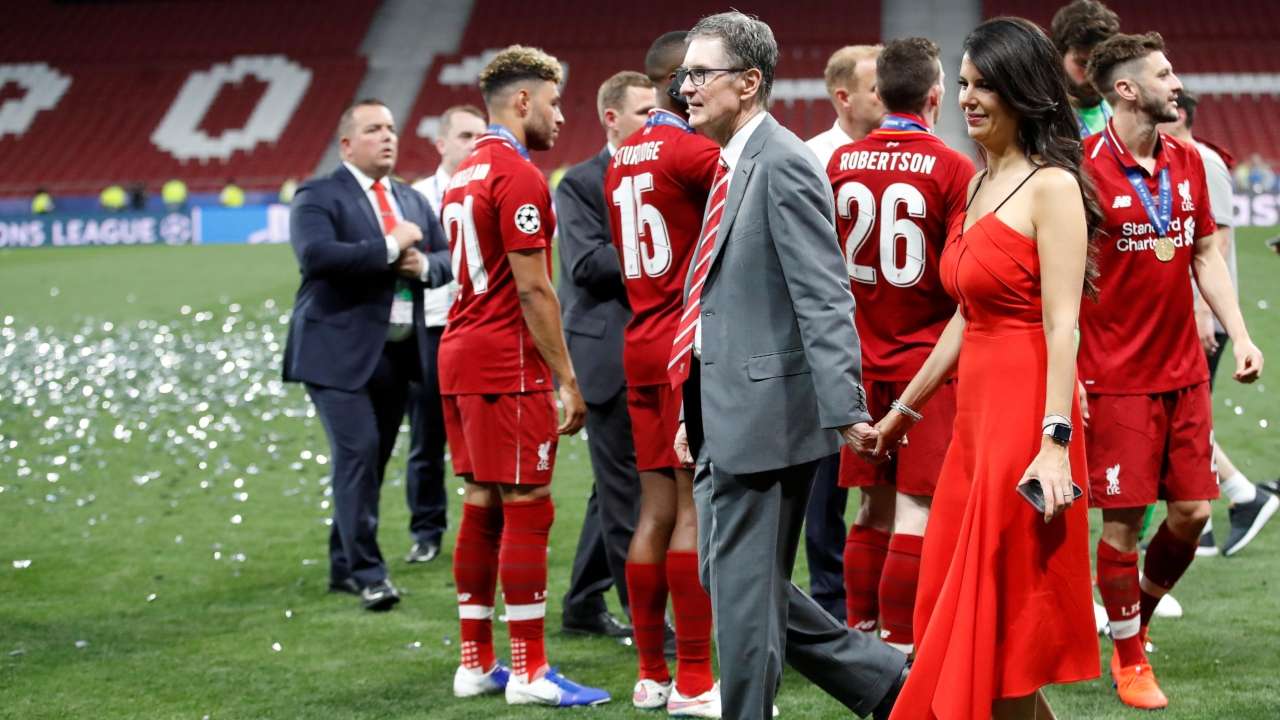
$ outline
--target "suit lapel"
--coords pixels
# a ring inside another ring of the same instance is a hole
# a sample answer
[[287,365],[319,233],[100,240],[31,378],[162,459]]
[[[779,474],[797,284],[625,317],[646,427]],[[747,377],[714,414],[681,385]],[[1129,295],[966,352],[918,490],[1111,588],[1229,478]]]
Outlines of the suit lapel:
[[733,171],[725,207],[717,233],[716,243],[710,262],[713,270],[729,238],[732,227],[746,191],[749,179],[756,163],[755,159],[762,150],[768,137],[772,132],[777,123],[767,114],[761,123],[751,135],[737,164]]
[[357,180],[345,167],[340,165],[335,175],[347,189],[353,200],[360,209],[371,227],[379,237],[384,235],[381,225],[365,192],[360,186]]

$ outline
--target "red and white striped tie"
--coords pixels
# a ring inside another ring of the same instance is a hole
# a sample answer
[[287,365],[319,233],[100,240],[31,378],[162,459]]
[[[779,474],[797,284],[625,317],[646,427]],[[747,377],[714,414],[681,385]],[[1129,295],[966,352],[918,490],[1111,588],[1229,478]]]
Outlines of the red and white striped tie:
[[689,377],[696,329],[699,316],[701,291],[708,277],[710,262],[716,246],[716,238],[726,202],[729,177],[727,164],[721,157],[713,183],[695,257],[692,281],[679,322],[668,367],[668,376],[673,387],[678,387]]

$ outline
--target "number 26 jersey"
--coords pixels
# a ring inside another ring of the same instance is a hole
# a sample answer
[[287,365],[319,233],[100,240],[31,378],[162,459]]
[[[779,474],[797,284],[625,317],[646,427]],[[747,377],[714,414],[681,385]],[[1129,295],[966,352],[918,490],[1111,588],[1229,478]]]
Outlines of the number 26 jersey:
[[967,186],[974,173],[973,163],[929,132],[920,130],[891,130],[882,128],[836,150],[827,167],[835,199],[837,232],[856,301],[855,321],[861,345],[864,379],[890,382],[909,381],[923,364],[957,307],[942,286],[937,264],[953,223],[963,222]]
[[620,265],[633,316],[625,330],[624,371],[628,386],[668,384],[667,368],[683,303],[683,290],[688,268],[700,233],[706,202],[716,171],[720,149],[714,142],[693,132],[684,119],[664,110],[654,109],[644,128],[631,135],[614,153],[606,171],[604,187],[613,243],[619,252]]

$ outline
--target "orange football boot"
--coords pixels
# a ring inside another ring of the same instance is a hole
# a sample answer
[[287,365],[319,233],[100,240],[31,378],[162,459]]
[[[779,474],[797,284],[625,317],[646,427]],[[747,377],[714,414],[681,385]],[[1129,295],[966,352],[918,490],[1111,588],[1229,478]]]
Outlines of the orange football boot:
[[1149,663],[1144,662],[1138,664],[1120,668],[1116,678],[1116,688],[1119,699],[1125,704],[1138,709],[1153,710],[1162,709],[1168,707],[1168,700],[1159,687]]

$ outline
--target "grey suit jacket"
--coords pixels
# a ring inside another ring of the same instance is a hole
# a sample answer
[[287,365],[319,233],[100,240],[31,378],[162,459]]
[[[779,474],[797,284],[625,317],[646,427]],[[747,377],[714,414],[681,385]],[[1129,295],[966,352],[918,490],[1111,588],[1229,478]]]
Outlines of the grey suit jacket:
[[558,295],[561,303],[566,342],[585,401],[594,404],[606,403],[623,390],[625,382],[622,361],[624,329],[631,316],[617,251],[612,243],[604,189],[604,177],[610,156],[605,147],[593,157],[569,169],[556,189],[555,200],[559,239],[558,255],[560,264]]
[[[706,456],[715,466],[735,475],[762,472],[805,463],[837,452],[842,441],[834,428],[870,420],[861,381],[860,347],[853,319],[854,302],[834,226],[834,205],[826,174],[800,139],[768,115],[750,137],[732,177],[709,274],[701,295],[701,412]],[[691,268],[685,284],[685,298],[693,275]]]

